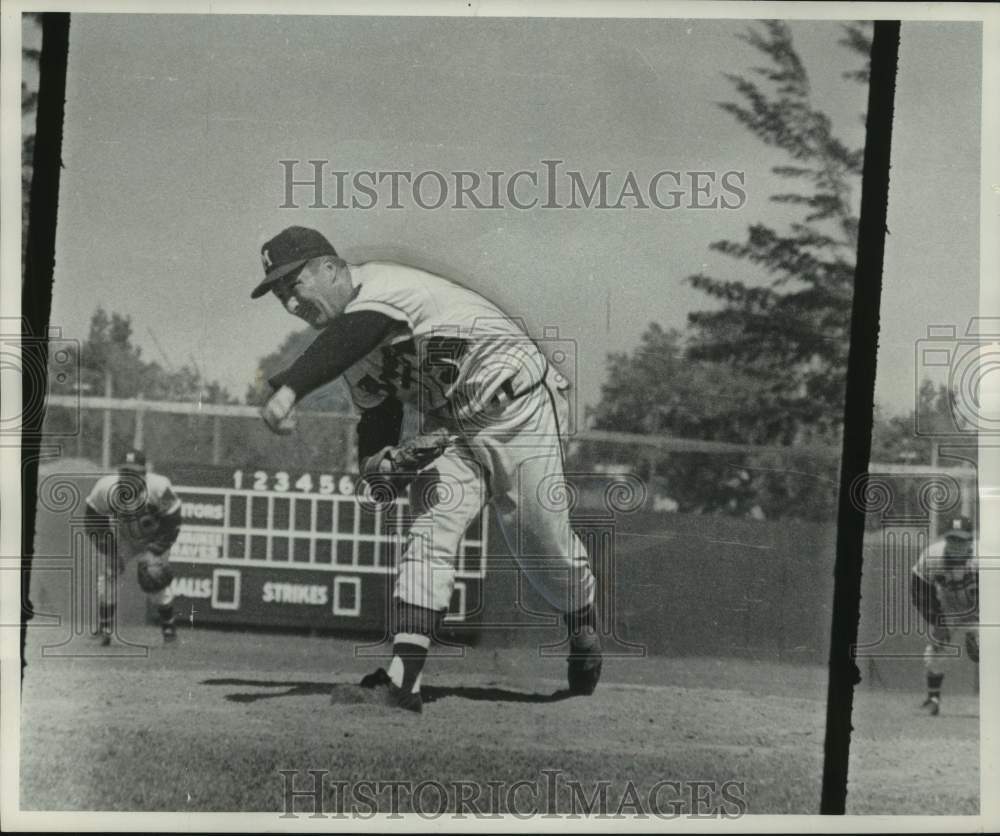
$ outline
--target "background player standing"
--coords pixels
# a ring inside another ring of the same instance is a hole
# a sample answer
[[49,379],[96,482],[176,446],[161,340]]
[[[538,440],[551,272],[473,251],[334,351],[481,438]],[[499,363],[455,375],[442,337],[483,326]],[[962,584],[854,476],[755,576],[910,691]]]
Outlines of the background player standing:
[[170,583],[173,577],[168,554],[179,533],[181,521],[181,503],[166,476],[147,471],[145,456],[140,450],[130,450],[116,473],[104,476],[95,485],[86,500],[85,524],[99,561],[97,577],[100,637],[103,645],[109,645],[114,631],[115,582],[129,560],[136,559],[138,585],[157,608],[164,642],[173,642],[176,638]]
[[[342,375],[361,414],[357,430],[360,469],[371,491],[402,490],[419,472],[443,485],[444,493],[425,489],[410,492],[413,516],[399,562],[392,608],[393,658],[388,670],[368,677],[363,684],[383,689],[387,704],[421,711],[420,676],[431,640],[450,603],[459,541],[486,501],[490,501],[511,551],[531,583],[564,617],[570,632],[569,687],[576,694],[592,694],[600,676],[601,654],[593,607],[595,581],[582,543],[570,527],[568,507],[545,499],[564,482],[561,437],[568,418],[567,383],[518,324],[483,297],[432,273],[385,261],[348,265],[319,231],[291,226],[261,247],[265,278],[251,294],[254,299],[271,291],[287,310],[322,332],[290,368],[270,379],[275,390],[261,411],[263,419],[275,432],[291,432],[293,406],[310,392]],[[421,435],[400,445],[404,402],[417,411]]]
[[935,716],[940,712],[941,690],[947,660],[954,655],[948,644],[952,636],[952,626],[965,630],[965,649],[970,660],[977,664],[979,660],[978,637],[978,582],[976,548],[971,521],[967,516],[951,520],[951,526],[942,538],[929,545],[919,557],[911,572],[911,596],[914,606],[928,625],[928,641],[924,655],[927,689],[927,696],[922,706]]

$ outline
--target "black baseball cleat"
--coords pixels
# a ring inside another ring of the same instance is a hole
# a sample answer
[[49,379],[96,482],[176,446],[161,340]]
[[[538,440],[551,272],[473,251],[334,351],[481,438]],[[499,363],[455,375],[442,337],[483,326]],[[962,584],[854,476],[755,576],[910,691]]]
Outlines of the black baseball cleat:
[[921,705],[921,709],[926,709],[930,716],[938,716],[940,711],[940,698],[929,696]]
[[112,637],[110,632],[102,631],[100,633],[100,643],[102,647],[110,646],[111,644]]
[[423,704],[420,692],[406,692],[394,684],[388,674],[382,667],[374,672],[363,677],[360,684],[362,688],[371,690],[376,697],[375,702],[389,707],[402,709],[416,713],[421,713]]
[[592,626],[586,626],[571,637],[568,661],[568,682],[570,692],[575,695],[591,695],[596,688],[600,678],[602,666],[602,656],[600,640],[597,631]]

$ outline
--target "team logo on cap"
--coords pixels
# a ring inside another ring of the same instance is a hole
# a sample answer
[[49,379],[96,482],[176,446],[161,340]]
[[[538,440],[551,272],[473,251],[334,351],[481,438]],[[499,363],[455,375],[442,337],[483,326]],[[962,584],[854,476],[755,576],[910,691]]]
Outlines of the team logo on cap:
[[268,248],[264,247],[261,252],[261,255],[263,266],[265,270],[269,270],[273,265],[273,264]]

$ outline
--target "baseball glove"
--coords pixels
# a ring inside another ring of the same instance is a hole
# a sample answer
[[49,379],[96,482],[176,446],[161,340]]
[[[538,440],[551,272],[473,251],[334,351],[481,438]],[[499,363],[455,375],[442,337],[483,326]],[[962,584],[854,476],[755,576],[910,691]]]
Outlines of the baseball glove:
[[173,579],[173,572],[167,557],[154,555],[149,552],[144,552],[137,561],[137,578],[140,588],[147,593],[156,593],[168,587]]
[[455,443],[456,437],[445,430],[441,429],[431,433],[419,435],[387,451],[386,456],[391,464],[392,472],[404,474],[415,474],[429,465]]
[[397,446],[386,448],[363,461],[362,470],[364,479],[380,503],[393,501],[423,469],[427,467],[457,441],[457,437],[441,429],[430,433],[416,436]]

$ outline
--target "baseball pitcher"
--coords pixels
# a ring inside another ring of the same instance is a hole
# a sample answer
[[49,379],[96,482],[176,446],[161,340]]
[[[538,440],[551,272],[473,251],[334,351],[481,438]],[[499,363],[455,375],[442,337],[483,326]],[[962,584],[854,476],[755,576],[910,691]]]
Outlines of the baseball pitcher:
[[99,560],[97,579],[99,615],[99,631],[102,645],[110,645],[113,632],[115,604],[113,590],[117,578],[134,558],[139,586],[157,608],[164,642],[168,643],[177,639],[170,585],[173,577],[169,561],[169,550],[178,537],[181,520],[181,503],[166,476],[147,471],[145,456],[141,451],[133,450],[128,452],[117,473],[100,478],[87,498],[85,516],[86,528]]
[[[261,412],[270,429],[281,434],[293,430],[295,403],[320,386],[342,375],[361,414],[357,430],[359,464],[371,497],[391,500],[419,474],[436,480],[445,491],[410,490],[414,518],[405,541],[394,590],[393,658],[388,669],[368,676],[363,684],[382,689],[387,704],[420,712],[420,677],[432,636],[450,604],[459,541],[486,501],[490,501],[512,552],[528,579],[564,617],[570,630],[569,687],[576,694],[592,694],[600,676],[601,652],[593,606],[595,582],[584,546],[571,529],[567,507],[551,500],[552,489],[564,481],[561,434],[569,413],[566,378],[550,367],[541,351],[515,322],[485,298],[437,275],[391,262],[346,263],[319,231],[291,226],[261,247],[265,277],[251,294],[254,299],[271,292],[287,310],[321,332],[293,365],[270,380],[274,391]],[[404,441],[400,436],[405,403],[419,414],[420,434]]]
[[978,565],[972,524],[968,516],[953,519],[944,537],[931,544],[919,557],[912,570],[910,583],[912,603],[928,625],[928,641],[924,655],[927,695],[922,707],[935,717],[940,713],[941,689],[945,673],[945,664],[952,655],[949,643],[952,638],[952,629],[965,631],[964,641],[967,657],[977,665],[979,660],[978,633]]

